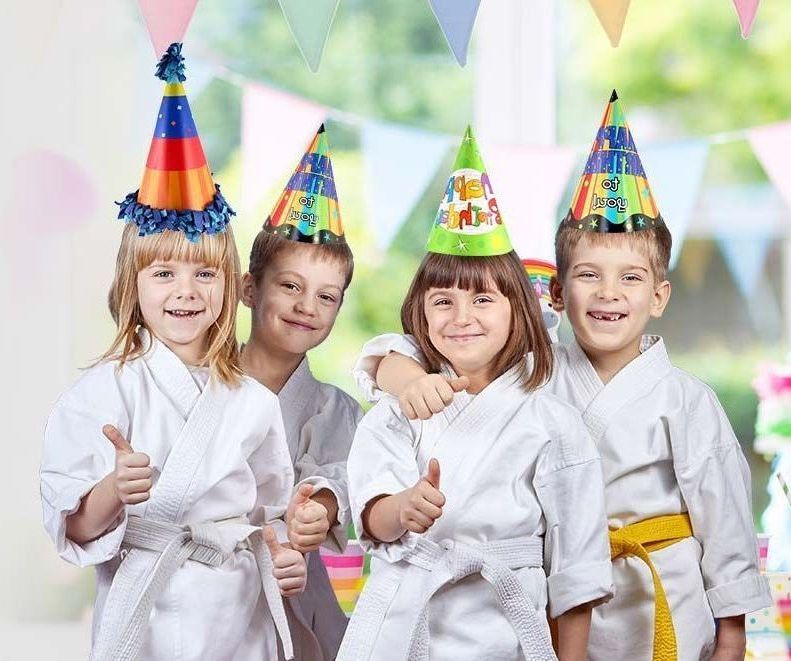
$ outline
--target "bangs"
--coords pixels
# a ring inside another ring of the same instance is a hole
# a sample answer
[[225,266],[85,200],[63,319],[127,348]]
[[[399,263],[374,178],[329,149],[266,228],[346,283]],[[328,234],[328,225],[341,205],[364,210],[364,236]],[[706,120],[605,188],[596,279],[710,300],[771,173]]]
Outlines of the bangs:
[[456,288],[480,293],[490,289],[494,285],[503,295],[510,298],[519,294],[515,281],[513,271],[507,267],[501,256],[489,257],[465,257],[428,253],[419,269],[422,295],[431,288],[447,289]]
[[[158,261],[173,261],[203,264],[209,267],[227,271],[233,260],[230,248],[233,244],[233,237],[229,227],[225,231],[212,235],[203,235],[195,242],[190,241],[182,232],[170,230],[147,236],[136,236],[133,245],[135,269],[139,271]],[[127,230],[137,231],[135,225],[127,225]]]

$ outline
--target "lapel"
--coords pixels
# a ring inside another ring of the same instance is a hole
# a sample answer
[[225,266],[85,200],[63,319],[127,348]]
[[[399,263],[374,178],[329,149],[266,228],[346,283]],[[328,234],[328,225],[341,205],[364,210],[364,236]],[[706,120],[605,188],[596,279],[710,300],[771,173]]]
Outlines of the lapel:
[[[623,368],[605,385],[599,380],[599,390],[593,396],[589,404],[582,412],[583,419],[594,441],[599,442],[613,417],[628,404],[648,394],[671,370],[672,366],[663,341],[659,336],[644,336],[643,344],[652,343],[642,353]],[[576,346],[571,353],[573,357],[573,373],[578,379],[581,388],[593,388],[592,374],[598,379],[594,369],[580,348]]]
[[162,394],[172,405],[182,419],[186,420],[201,393],[200,389],[193,378],[185,364],[165,345],[156,339],[151,337],[147,331],[141,329],[140,336],[145,346],[149,344],[150,348],[142,357],[151,378]]

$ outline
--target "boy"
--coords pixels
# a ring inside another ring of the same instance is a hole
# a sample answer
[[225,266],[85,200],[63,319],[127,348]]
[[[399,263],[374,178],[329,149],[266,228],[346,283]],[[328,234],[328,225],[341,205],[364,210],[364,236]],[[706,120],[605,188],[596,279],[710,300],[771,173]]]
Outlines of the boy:
[[257,238],[251,252],[249,272],[244,274],[242,300],[252,311],[251,335],[240,356],[245,371],[278,395],[297,482],[297,486],[286,516],[291,547],[307,554],[308,583],[304,593],[288,600],[287,609],[297,661],[335,659],[347,621],[337,602],[317,549],[325,542],[339,552],[345,548],[347,527],[350,521],[346,461],[354,433],[362,414],[358,403],[338,388],[317,381],[312,375],[306,355],[330,334],[352,276],[353,259],[341,226],[326,135],[322,125]]
[[[569,211],[556,236],[557,278],[552,282],[553,308],[567,312],[575,337],[569,347],[556,346],[556,371],[547,387],[579,409],[602,457],[616,597],[594,609],[588,653],[590,659],[683,659],[743,659],[745,646],[744,615],[772,603],[766,580],[758,573],[756,544],[751,512],[749,469],[715,394],[703,383],[671,365],[662,338],[642,334],[651,317],[661,317],[672,291],[666,277],[672,239],[654,203],[617,96],[614,91]],[[442,408],[453,385],[441,382],[437,375],[417,375],[418,364],[394,355],[383,361],[376,375],[385,389],[400,394],[402,405],[420,416]],[[396,349],[414,357],[417,352],[402,340],[379,338],[364,353],[359,369],[375,369],[370,354]]]

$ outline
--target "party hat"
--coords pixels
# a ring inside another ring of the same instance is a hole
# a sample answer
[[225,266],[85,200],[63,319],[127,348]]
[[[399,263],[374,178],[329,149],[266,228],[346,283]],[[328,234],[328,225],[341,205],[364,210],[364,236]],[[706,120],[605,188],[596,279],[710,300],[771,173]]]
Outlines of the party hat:
[[128,195],[120,204],[119,218],[137,224],[141,236],[169,230],[183,231],[191,241],[197,241],[201,234],[213,234],[224,230],[234,212],[223,197],[218,186],[213,181],[182,83],[186,80],[180,43],[173,43],[157,65],[156,75],[166,83],[140,189]]
[[472,129],[468,126],[458,152],[454,166],[429,236],[426,248],[428,252],[461,256],[493,256],[507,253],[514,250],[501,217],[496,199]]
[[569,211],[563,222],[580,230],[599,232],[630,232],[653,228],[664,223],[658,210],[616,91],[612,94],[586,164],[584,171],[574,194]]
[[328,142],[324,125],[322,124],[299,163],[274,208],[264,224],[264,230],[283,238],[308,243],[321,244],[346,242],[340,214]]

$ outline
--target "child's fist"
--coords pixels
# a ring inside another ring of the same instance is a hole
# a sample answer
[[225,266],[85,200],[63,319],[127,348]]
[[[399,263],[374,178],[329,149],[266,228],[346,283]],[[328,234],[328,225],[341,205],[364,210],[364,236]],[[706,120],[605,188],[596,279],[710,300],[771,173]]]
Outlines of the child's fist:
[[264,538],[273,562],[273,576],[277,581],[281,594],[286,597],[294,596],[303,592],[307,581],[307,573],[306,564],[303,556],[300,552],[282,545],[278,542],[275,532],[271,526],[266,526],[263,531]]
[[115,448],[116,456],[114,475],[114,486],[117,497],[123,504],[130,505],[141,503],[149,499],[152,486],[152,473],[149,456],[143,453],[134,452],[130,444],[113,425],[105,425],[102,429],[103,433]]
[[287,515],[288,537],[293,549],[302,553],[318,550],[321,545],[325,540],[330,527],[327,510],[322,504],[312,500],[313,486],[304,484],[299,487],[289,504]]
[[401,501],[399,509],[399,522],[407,530],[417,533],[425,533],[442,514],[442,508],[445,503],[445,496],[439,491],[440,473],[440,466],[436,459],[432,458],[429,463],[427,474],[420,479],[414,486],[401,492]]
[[466,389],[469,385],[469,379],[465,377],[458,377],[451,379],[440,374],[427,374],[416,379],[407,385],[399,398],[399,403],[402,411],[407,418],[425,420],[442,411],[452,402],[455,393]]

